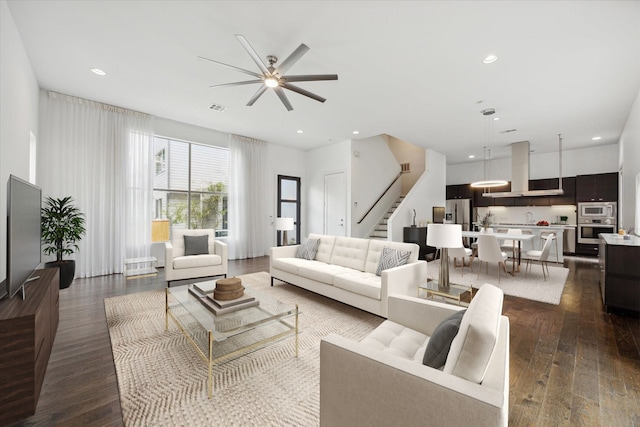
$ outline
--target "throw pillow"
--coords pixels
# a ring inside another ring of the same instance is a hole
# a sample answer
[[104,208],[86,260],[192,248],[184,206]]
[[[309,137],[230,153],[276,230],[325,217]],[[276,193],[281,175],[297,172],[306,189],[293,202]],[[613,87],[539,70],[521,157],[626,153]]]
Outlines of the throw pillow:
[[208,254],[208,235],[202,235],[192,236],[184,235],[185,251],[185,255],[193,255]]
[[316,254],[318,250],[320,242],[320,239],[308,239],[300,245],[297,252],[297,257],[304,259],[311,260],[315,259]]
[[457,334],[463,317],[466,310],[462,310],[455,313],[448,317],[439,324],[434,331],[428,342],[423,359],[423,364],[439,370],[444,366],[453,340]]
[[381,255],[376,273],[377,276],[380,276],[382,271],[391,268],[399,266],[405,265],[409,259],[411,255],[411,251],[398,250],[386,247],[384,247]]

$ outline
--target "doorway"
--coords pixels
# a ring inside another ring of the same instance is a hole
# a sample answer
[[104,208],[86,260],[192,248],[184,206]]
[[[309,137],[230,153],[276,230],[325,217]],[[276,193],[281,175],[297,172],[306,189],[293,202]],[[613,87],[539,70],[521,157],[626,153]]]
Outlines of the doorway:
[[[277,196],[277,217],[293,218],[293,230],[288,230],[286,234],[287,238],[286,245],[294,245],[300,243],[300,233],[301,223],[300,219],[301,209],[301,190],[301,179],[297,177],[278,175]],[[276,230],[277,245],[282,246],[282,230]]]
[[326,174],[324,178],[324,234],[338,236],[346,236],[346,226],[345,222],[346,216],[346,191],[345,176],[344,172]]

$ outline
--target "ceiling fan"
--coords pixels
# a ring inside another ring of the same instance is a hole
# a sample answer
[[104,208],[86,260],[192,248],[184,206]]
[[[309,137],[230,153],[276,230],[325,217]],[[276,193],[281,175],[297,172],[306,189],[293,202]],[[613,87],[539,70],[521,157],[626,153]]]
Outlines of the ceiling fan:
[[269,65],[265,64],[251,46],[244,36],[237,34],[235,36],[259,68],[261,73],[251,71],[204,57],[198,57],[198,59],[216,63],[240,72],[251,75],[257,79],[252,80],[213,85],[209,86],[212,88],[235,86],[260,83],[260,87],[250,99],[246,105],[251,107],[268,88],[272,88],[288,111],[294,110],[283,89],[287,89],[321,102],[325,102],[326,99],[290,83],[293,82],[316,81],[331,80],[337,80],[338,76],[334,74],[300,75],[284,75],[310,48],[303,43],[291,53],[281,64],[276,67],[277,57],[270,55],[266,57]]

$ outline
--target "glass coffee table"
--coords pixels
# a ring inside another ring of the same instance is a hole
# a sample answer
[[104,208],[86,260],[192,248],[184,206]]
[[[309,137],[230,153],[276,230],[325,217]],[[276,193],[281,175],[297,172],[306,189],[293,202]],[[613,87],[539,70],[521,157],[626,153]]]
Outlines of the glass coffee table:
[[469,292],[471,299],[473,295],[472,288],[469,286],[461,285],[450,283],[448,287],[439,286],[438,282],[435,280],[428,279],[426,283],[419,284],[419,289],[425,290],[427,298],[437,296],[457,301],[457,305],[461,305],[461,298],[464,293]]
[[[245,294],[255,297],[259,305],[223,314],[215,315],[189,290],[194,284],[166,288],[166,309],[165,330],[169,329],[169,318],[172,318],[178,327],[188,339],[196,351],[208,366],[208,397],[212,398],[213,386],[213,366],[227,362],[268,344],[292,335],[295,337],[295,356],[298,357],[298,305],[283,303],[274,298],[250,288],[245,288]],[[201,289],[214,289],[215,280],[196,284]]]

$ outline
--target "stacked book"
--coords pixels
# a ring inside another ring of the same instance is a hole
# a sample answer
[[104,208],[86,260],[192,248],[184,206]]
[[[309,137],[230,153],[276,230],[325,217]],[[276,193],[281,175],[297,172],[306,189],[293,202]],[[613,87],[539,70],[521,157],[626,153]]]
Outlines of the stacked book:
[[215,286],[216,281],[209,282],[197,283],[189,286],[189,292],[193,295],[198,298],[201,303],[215,315],[220,315],[252,307],[259,305],[259,300],[252,296],[247,294],[241,296],[233,299],[225,300],[218,299],[214,293],[216,291]]

